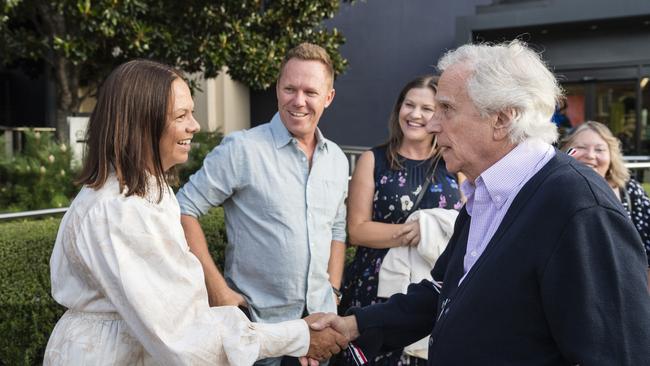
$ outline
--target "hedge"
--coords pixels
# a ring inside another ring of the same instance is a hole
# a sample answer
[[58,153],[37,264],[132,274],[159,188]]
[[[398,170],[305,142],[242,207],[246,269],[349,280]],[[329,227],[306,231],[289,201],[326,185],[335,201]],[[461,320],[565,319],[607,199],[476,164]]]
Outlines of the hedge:
[[[61,218],[49,218],[44,220],[0,222],[0,365],[38,365],[42,363],[43,355],[49,336],[56,322],[66,309],[54,302],[51,296],[49,269],[49,260]],[[205,232],[211,254],[222,269],[224,257],[225,229],[222,209],[218,208],[201,218],[201,224]]]

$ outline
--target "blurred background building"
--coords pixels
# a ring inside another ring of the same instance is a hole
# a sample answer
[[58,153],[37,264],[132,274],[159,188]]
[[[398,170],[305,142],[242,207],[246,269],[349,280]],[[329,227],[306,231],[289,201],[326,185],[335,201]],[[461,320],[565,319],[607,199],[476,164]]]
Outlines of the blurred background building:
[[[335,82],[336,94],[334,102],[323,116],[320,126],[327,136],[341,145],[370,146],[382,142],[387,135],[387,120],[393,103],[403,84],[417,75],[434,72],[437,59],[446,51],[469,41],[485,41],[498,42],[518,37],[540,51],[562,83],[567,95],[566,109],[561,112],[567,117],[566,130],[588,119],[606,123],[623,142],[625,154],[650,155],[650,129],[648,125],[650,62],[650,0],[458,0],[367,0],[342,4],[339,13],[324,25],[338,28],[348,40],[340,49],[350,66]],[[254,91],[222,74],[218,79],[201,80],[203,91],[196,94],[196,114],[205,129],[229,132],[267,122],[276,110],[275,90]],[[15,70],[0,70],[0,125],[12,126],[54,127],[55,115],[55,90],[43,65],[35,64],[32,77]],[[92,107],[91,102],[84,111],[89,112]]]

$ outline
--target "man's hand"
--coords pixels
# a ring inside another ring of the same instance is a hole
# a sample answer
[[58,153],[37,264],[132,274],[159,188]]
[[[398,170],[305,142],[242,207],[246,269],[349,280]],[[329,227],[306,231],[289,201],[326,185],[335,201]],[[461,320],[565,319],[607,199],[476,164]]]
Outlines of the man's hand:
[[239,306],[247,308],[248,304],[244,297],[239,293],[233,290],[226,286],[218,291],[209,291],[208,294],[209,302],[210,306]]
[[347,346],[348,342],[346,338],[332,328],[326,328],[322,330],[316,330],[310,329],[310,346],[307,355],[307,357],[321,361],[326,360],[338,353]]
[[304,366],[316,366],[320,363],[317,361],[323,361],[328,359],[333,355],[338,353],[347,346],[348,342],[347,338],[331,328],[325,327],[317,330],[312,329],[311,325],[315,322],[322,319],[326,322],[329,316],[336,316],[335,314],[315,313],[304,318],[305,322],[310,326],[310,346],[306,357],[301,357],[299,361]]
[[419,221],[415,220],[401,225],[402,227],[393,235],[393,239],[397,240],[402,246],[410,246],[414,247],[418,245],[420,241],[420,230]]
[[332,313],[327,314],[322,314],[312,322],[307,321],[311,329],[316,331],[323,330],[329,327],[332,328],[345,337],[348,343],[359,337],[359,333],[357,325],[356,317],[353,315],[342,317]]

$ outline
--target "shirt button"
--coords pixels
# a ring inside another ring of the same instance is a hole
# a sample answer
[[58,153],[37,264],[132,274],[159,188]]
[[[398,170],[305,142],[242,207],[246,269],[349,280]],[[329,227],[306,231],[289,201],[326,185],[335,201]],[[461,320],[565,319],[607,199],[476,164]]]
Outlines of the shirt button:
[[476,257],[477,256],[477,252],[476,251],[472,251],[470,254],[472,255],[470,256]]
[[502,198],[500,198],[502,197],[498,195],[497,196],[496,195],[494,199],[496,202],[500,202]]
[[302,159],[302,161],[306,161],[306,157],[303,156]]

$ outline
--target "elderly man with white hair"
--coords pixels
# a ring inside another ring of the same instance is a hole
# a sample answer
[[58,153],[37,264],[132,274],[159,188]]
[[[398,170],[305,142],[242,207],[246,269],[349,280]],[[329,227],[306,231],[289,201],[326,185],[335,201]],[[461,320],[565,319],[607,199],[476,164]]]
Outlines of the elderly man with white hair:
[[433,282],[426,281],[410,286],[407,294],[394,295],[385,303],[351,310],[351,315],[341,318],[331,315],[314,324],[315,328],[331,325],[355,341],[358,358],[402,347],[430,333],[428,361],[431,365],[645,365],[650,363],[650,297],[647,292],[643,245],[623,208],[603,179],[592,170],[552,147],[558,133],[550,118],[562,90],[538,54],[519,41],[496,45],[465,45],[444,55],[437,66],[442,72],[436,96],[436,114],[427,127],[436,136],[449,171],[464,173],[468,178],[461,188],[468,199],[457,220],[452,238],[432,272]]

